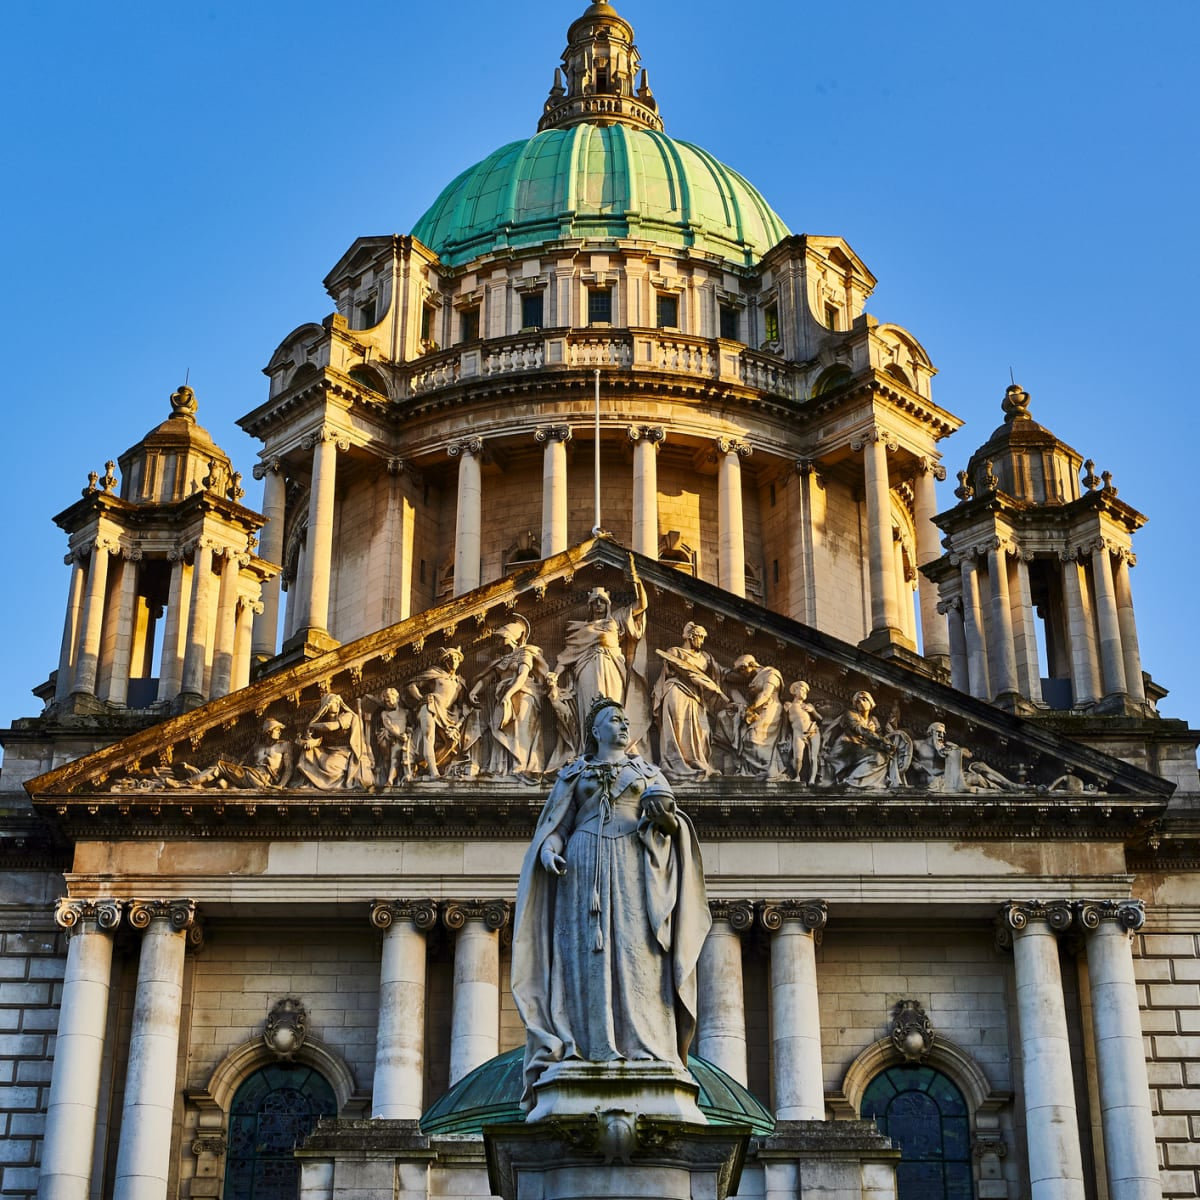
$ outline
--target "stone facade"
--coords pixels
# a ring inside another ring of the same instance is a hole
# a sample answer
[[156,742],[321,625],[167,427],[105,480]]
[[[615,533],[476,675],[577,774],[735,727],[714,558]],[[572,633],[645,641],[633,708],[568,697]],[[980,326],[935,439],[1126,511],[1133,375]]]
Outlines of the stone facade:
[[[319,1077],[312,1104],[342,1123],[321,1126],[301,1151],[304,1197],[488,1195],[488,1164],[479,1138],[425,1137],[415,1122],[448,1089],[524,1042],[509,988],[509,917],[523,852],[555,769],[576,752],[580,701],[593,675],[643,717],[641,751],[667,771],[700,837],[715,924],[701,961],[698,1052],[774,1111],[778,1127],[750,1144],[738,1196],[895,1197],[916,1197],[910,1141],[893,1150],[863,1123],[902,1064],[945,1088],[967,1125],[958,1169],[976,1197],[1200,1197],[1200,794],[1193,731],[1157,711],[1165,692],[1141,665],[1130,579],[1139,513],[1065,443],[1032,421],[1029,396],[1014,385],[1003,398],[1004,423],[970,459],[951,506],[941,512],[942,443],[961,423],[932,399],[933,364],[912,335],[865,312],[875,278],[842,238],[791,235],[746,181],[669,138],[623,21],[600,2],[576,22],[536,140],[454,183],[410,237],[360,237],[325,279],[336,313],[292,332],[270,358],[268,396],[240,425],[260,441],[261,514],[180,388],[168,416],[57,517],[69,548],[63,644],[38,715],[6,730],[0,836],[0,1197],[238,1197],[238,1089],[277,1070]],[[586,168],[545,165],[537,147],[587,145]],[[687,183],[688,206],[662,202]]]

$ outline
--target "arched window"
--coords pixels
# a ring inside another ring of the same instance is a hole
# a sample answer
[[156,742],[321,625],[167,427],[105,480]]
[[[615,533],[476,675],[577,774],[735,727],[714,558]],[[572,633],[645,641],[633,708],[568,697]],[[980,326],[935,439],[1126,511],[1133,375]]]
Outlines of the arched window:
[[230,1112],[224,1200],[296,1200],[299,1194],[299,1163],[293,1156],[293,1149],[307,1137],[320,1117],[337,1115],[337,1102],[332,1087],[320,1073],[305,1064],[281,1062],[260,1068],[243,1081],[235,1093]]
[[961,1090],[944,1074],[928,1066],[897,1065],[875,1076],[865,1090],[861,1108],[862,1118],[874,1118],[880,1130],[900,1148],[903,1156],[897,1170],[898,1200],[974,1200],[968,1109]]

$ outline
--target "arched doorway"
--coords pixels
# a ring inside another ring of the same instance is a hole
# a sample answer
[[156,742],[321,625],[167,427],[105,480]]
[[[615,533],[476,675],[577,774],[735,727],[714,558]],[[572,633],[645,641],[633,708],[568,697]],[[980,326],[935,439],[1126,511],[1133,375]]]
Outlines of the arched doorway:
[[296,1200],[299,1193],[299,1164],[291,1152],[312,1130],[320,1117],[337,1115],[337,1101],[330,1083],[317,1071],[306,1064],[281,1062],[262,1067],[247,1077],[237,1089],[230,1110],[224,1200]]
[[903,1153],[897,1170],[898,1200],[974,1200],[972,1173],[969,1114],[963,1094],[949,1077],[931,1067],[904,1064],[885,1069],[873,1078],[863,1094],[861,1110],[863,1118],[874,1118],[879,1128]]

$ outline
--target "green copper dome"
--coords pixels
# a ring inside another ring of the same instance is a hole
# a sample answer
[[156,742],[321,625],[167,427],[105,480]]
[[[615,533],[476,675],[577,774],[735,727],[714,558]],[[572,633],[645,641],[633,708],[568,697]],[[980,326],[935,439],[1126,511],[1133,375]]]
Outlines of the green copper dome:
[[412,234],[453,267],[496,249],[529,247],[563,239],[630,238],[707,251],[739,265],[752,265],[790,232],[752,184],[703,150],[655,131],[618,123],[604,125],[584,122],[565,128],[549,128],[527,140],[505,145],[452,181],[417,224]]
[[[478,1136],[486,1125],[516,1123],[525,1120],[519,1103],[523,1088],[524,1048],[517,1048],[491,1059],[467,1075],[432,1105],[421,1118],[421,1131],[428,1136]],[[773,1131],[775,1123],[770,1113],[747,1089],[711,1063],[693,1056],[688,1056],[688,1069],[700,1089],[696,1103],[711,1125],[745,1125],[764,1137]]]

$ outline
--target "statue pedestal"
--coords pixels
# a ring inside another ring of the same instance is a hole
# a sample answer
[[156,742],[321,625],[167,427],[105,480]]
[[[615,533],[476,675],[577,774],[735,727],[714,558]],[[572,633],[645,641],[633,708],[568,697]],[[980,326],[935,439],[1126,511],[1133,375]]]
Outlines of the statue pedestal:
[[505,1200],[680,1200],[724,1200],[737,1192],[751,1132],[748,1127],[704,1125],[611,1111],[563,1117],[540,1122],[488,1127],[483,1131],[491,1192]]
[[644,1116],[703,1126],[708,1122],[697,1106],[698,1086],[688,1072],[663,1062],[635,1062],[621,1061],[602,1063],[569,1060],[547,1067],[533,1088],[534,1104],[526,1123],[532,1124],[549,1119],[619,1113],[631,1118]]

